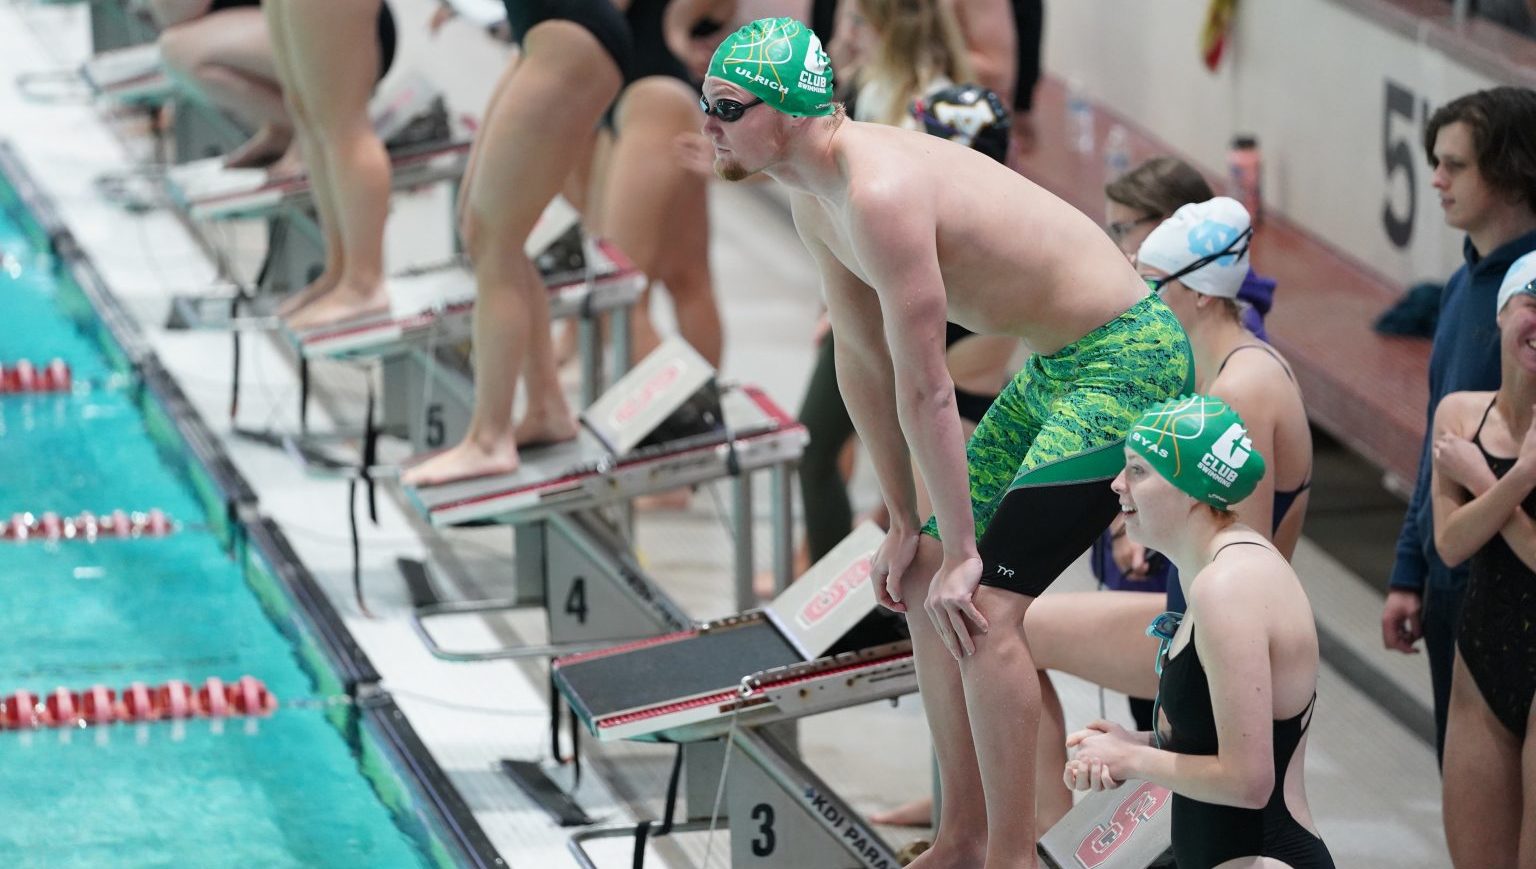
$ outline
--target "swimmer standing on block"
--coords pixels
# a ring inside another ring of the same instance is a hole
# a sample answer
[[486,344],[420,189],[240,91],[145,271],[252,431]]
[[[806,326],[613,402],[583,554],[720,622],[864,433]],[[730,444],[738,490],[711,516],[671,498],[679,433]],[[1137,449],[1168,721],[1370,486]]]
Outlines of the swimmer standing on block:
[[[796,228],[821,270],[836,347],[837,376],[856,429],[871,455],[892,525],[874,560],[873,579],[880,602],[897,612],[921,605],[909,618],[923,698],[938,758],[944,801],[936,845],[912,865],[922,867],[1034,867],[1033,783],[1039,688],[1021,624],[1027,607],[1108,525],[1118,506],[1108,482],[1121,471],[1123,439],[1142,409],[1192,388],[1193,365],[1186,336],[1173,314],[1146,287],[1109,238],[1086,216],[1002,165],[966,147],[925,134],[851,121],[831,99],[834,72],[817,36],[797,21],[782,18],[754,21],[725,40],[712,59],[702,101],[718,174],[729,181],[763,172],[790,188]],[[945,361],[946,318],[976,333],[1020,337],[1036,355],[995,401],[966,446]],[[923,525],[915,507],[912,456],[930,489],[937,518]]]

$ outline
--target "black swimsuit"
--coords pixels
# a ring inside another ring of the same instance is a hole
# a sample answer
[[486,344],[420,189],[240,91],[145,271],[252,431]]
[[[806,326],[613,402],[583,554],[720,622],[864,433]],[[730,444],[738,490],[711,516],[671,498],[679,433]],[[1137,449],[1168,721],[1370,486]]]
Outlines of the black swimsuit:
[[[1524,740],[1536,687],[1536,575],[1521,561],[1500,534],[1495,536],[1471,557],[1470,576],[1460,620],[1457,647],[1480,694],[1501,723],[1519,739]],[[1483,447],[1481,432],[1493,405],[1491,401],[1472,439],[1496,477],[1502,478],[1515,465],[1515,459],[1493,456]],[[1529,515],[1536,515],[1536,491],[1525,498],[1521,508]]]
[[693,87],[693,83],[686,67],[667,47],[663,33],[663,19],[670,0],[632,0],[625,15],[628,24],[634,49],[634,61],[630,81],[652,76],[665,76],[675,78]]
[[[391,68],[396,53],[397,43],[397,36],[394,18],[388,4],[381,2],[379,13],[376,20],[376,33],[380,54],[380,68],[377,80],[382,80]],[[212,0],[207,15],[231,9],[246,7],[259,7],[262,0]]]
[[631,80],[634,63],[634,46],[625,17],[609,0],[504,0],[513,43],[519,44],[536,25],[548,20],[565,20],[580,25],[594,36],[617,65],[626,82]]
[[[1172,798],[1172,837],[1175,859],[1180,869],[1208,869],[1235,858],[1261,856],[1283,861],[1293,869],[1331,869],[1335,865],[1324,842],[1294,819],[1285,803],[1284,788],[1288,767],[1307,729],[1316,696],[1299,715],[1273,722],[1274,790],[1263,809],[1245,809],[1201,801],[1175,793]],[[1170,736],[1160,747],[1181,754],[1212,756],[1218,754],[1219,743],[1208,680],[1196,648],[1192,627],[1187,645],[1163,663],[1157,702],[1169,721]],[[1215,555],[1234,545],[1267,545],[1254,541],[1238,541],[1222,547]]]

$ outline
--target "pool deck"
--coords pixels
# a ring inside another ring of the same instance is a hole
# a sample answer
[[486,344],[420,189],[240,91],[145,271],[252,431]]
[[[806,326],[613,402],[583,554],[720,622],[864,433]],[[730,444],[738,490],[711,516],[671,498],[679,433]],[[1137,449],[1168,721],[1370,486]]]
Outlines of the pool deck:
[[[85,7],[0,6],[0,111],[8,138],[208,426],[327,594],[400,706],[511,867],[572,866],[564,832],[495,769],[501,758],[536,760],[549,755],[545,671],[541,664],[443,662],[430,656],[408,622],[411,604],[394,562],[400,557],[432,559],[449,598],[504,595],[511,534],[504,528],[435,531],[425,528],[386,486],[377,524],[363,526],[363,585],[373,617],[359,612],[352,593],[344,482],[309,477],[282,452],[230,435],[227,333],[164,330],[171,295],[206,290],[219,276],[180,220],[164,209],[133,215],[103,200],[93,181],[102,174],[129,170],[151,152],[141,121],[106,121],[97,107],[29,102],[12,83],[17,73],[73,68],[85,57]],[[1439,786],[1432,749],[1370,700],[1336,669],[1326,667],[1309,752],[1308,781],[1313,813],[1339,864],[1355,867],[1433,867],[1448,865],[1441,828]],[[761,385],[780,406],[796,408],[812,361],[810,333],[818,307],[817,281],[779,201],[762,188],[715,186],[712,192],[716,286],[727,322],[727,376]],[[926,731],[919,705],[911,698],[822,716],[802,723],[800,744],[809,764],[865,813],[894,806],[927,790],[929,771]],[[730,498],[723,486],[715,497],[701,489],[686,511],[641,513],[637,544],[642,563],[696,620],[733,613],[728,520],[717,508]],[[1429,680],[1423,662],[1380,651],[1376,621],[1381,598],[1305,540],[1296,558],[1325,632],[1342,652],[1425,704]],[[575,796],[590,815],[610,821],[657,816],[672,748],[632,744],[595,746],[583,746],[598,775],[585,775]],[[275,339],[247,339],[240,425],[295,430],[298,384],[291,353]],[[446,241],[447,193],[440,189],[397,195],[389,228],[390,268],[433,259]],[[363,381],[354,367],[316,365],[318,390],[310,424],[355,423],[360,416]],[[441,631],[457,645],[539,637],[543,626],[536,610],[496,619],[458,618]],[[214,231],[240,274],[253,275],[266,240],[260,224],[236,224]],[[699,866],[708,845],[701,833],[651,843],[651,866]],[[1058,681],[1070,723],[1099,716],[1100,694],[1089,685],[1065,678]],[[601,865],[627,865],[631,844],[619,839],[591,849]],[[393,0],[406,21],[426,20],[426,0]],[[445,85],[458,110],[478,111],[480,95]],[[1057,586],[1089,589],[1093,582],[1080,563]],[[873,485],[866,468],[854,481],[858,500],[871,502]],[[1126,718],[1122,698],[1104,698],[1110,717]],[[725,865],[726,844],[714,842],[712,865]],[[849,733],[882,733],[878,747]],[[403,35],[407,58],[421,36]],[[912,834],[889,830],[888,840],[900,844]],[[448,38],[473,38],[463,27]],[[404,455],[397,444],[385,458]]]

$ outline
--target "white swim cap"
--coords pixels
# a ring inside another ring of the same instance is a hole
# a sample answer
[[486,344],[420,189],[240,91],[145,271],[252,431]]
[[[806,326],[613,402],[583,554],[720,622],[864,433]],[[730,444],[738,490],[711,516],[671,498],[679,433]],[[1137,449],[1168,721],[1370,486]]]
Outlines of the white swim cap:
[[1185,205],[1153,230],[1137,251],[1138,264],[1162,270],[1197,293],[1235,300],[1249,270],[1248,242],[1251,237],[1250,219],[1245,207],[1230,197],[1217,197],[1205,202]]
[[1495,315],[1501,312],[1510,300],[1516,295],[1522,293],[1536,294],[1536,251],[1518,258],[1506,273],[1497,296]]

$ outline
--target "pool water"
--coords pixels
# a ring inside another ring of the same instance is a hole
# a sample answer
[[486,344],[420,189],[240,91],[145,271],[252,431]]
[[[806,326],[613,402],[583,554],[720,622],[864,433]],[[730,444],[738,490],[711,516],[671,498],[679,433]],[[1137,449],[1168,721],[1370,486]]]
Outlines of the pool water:
[[115,725],[67,730],[0,731],[0,858],[11,864],[58,866],[421,866],[442,860],[442,852],[385,801],[398,797],[381,779],[355,712],[334,705],[335,674],[317,672],[316,655],[295,643],[293,624],[278,625],[213,528],[175,450],[153,435],[130,380],[96,344],[64,277],[32,245],[19,219],[0,208],[0,364],[63,358],[72,368],[78,388],[71,395],[0,395],[0,521],[17,512],[73,514],[162,509],[182,526],[165,538],[17,543],[0,540],[0,696],[24,689],[40,695],[61,686],[79,691],[99,682],[118,691],[132,682],[234,680],[247,673],[264,681],[284,705],[268,718]]

